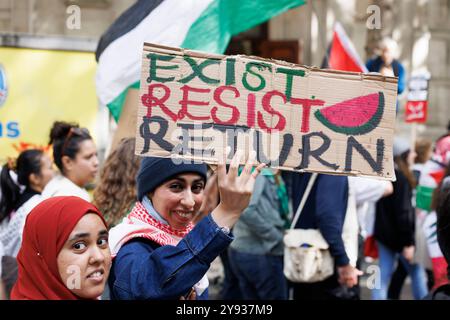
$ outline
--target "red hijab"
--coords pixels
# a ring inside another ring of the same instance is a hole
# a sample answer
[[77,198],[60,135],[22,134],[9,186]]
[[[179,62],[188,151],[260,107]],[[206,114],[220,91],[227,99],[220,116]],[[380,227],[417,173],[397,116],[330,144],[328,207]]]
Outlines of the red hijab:
[[88,213],[96,213],[107,226],[104,218],[95,206],[76,196],[61,196],[47,199],[42,202],[31,211],[26,220],[21,248],[17,256],[18,266],[18,279],[11,293],[11,299],[44,300],[71,300],[80,299],[67,288],[62,281],[57,266],[57,257],[73,229],[81,218]]

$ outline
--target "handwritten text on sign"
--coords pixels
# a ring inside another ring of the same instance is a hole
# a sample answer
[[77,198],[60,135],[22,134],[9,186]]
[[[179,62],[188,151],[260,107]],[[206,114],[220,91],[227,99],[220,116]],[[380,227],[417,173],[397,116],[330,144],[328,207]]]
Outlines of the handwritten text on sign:
[[139,110],[138,111],[136,153],[141,155],[200,160],[209,163],[216,163],[221,156],[224,145],[230,146],[232,151],[227,157],[231,158],[236,150],[256,150],[258,161],[266,163],[272,167],[288,170],[320,172],[338,174],[376,176],[393,180],[392,146],[397,86],[397,79],[374,75],[324,70],[253,57],[212,55],[173,48],[144,44]]

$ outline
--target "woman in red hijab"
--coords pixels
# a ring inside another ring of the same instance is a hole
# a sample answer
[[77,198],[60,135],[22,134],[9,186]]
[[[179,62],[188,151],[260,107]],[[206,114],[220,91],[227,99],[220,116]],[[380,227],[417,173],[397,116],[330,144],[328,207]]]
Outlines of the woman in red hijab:
[[18,255],[18,278],[11,295],[11,299],[44,300],[58,300],[97,299],[103,292],[111,264],[111,257],[108,245],[108,234],[106,223],[101,214],[95,206],[78,197],[72,196],[68,197],[53,197],[42,202],[31,211],[25,223],[22,245]]

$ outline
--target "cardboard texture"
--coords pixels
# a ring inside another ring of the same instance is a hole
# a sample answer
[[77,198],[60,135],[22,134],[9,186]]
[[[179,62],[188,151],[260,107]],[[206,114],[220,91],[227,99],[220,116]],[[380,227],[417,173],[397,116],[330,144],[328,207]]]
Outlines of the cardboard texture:
[[143,52],[141,82],[137,115],[136,140],[136,154],[146,156],[170,157],[177,161],[192,160],[215,164],[222,158],[226,146],[231,147],[227,159],[231,159],[237,149],[245,152],[243,163],[251,150],[257,151],[257,160],[271,167],[286,170],[375,177],[391,180],[395,179],[392,150],[397,92],[397,78],[378,75],[319,69],[278,61],[240,55],[236,56],[226,56],[155,45],[145,43]]

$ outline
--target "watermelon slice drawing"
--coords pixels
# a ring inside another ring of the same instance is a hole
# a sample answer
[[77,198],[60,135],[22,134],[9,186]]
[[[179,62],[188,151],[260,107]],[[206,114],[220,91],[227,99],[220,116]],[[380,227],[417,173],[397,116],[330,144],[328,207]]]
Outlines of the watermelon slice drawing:
[[360,135],[365,134],[375,129],[380,122],[384,111],[384,94],[381,92],[371,94],[350,99],[324,108],[315,112],[314,115],[324,126],[336,132],[348,135]]

